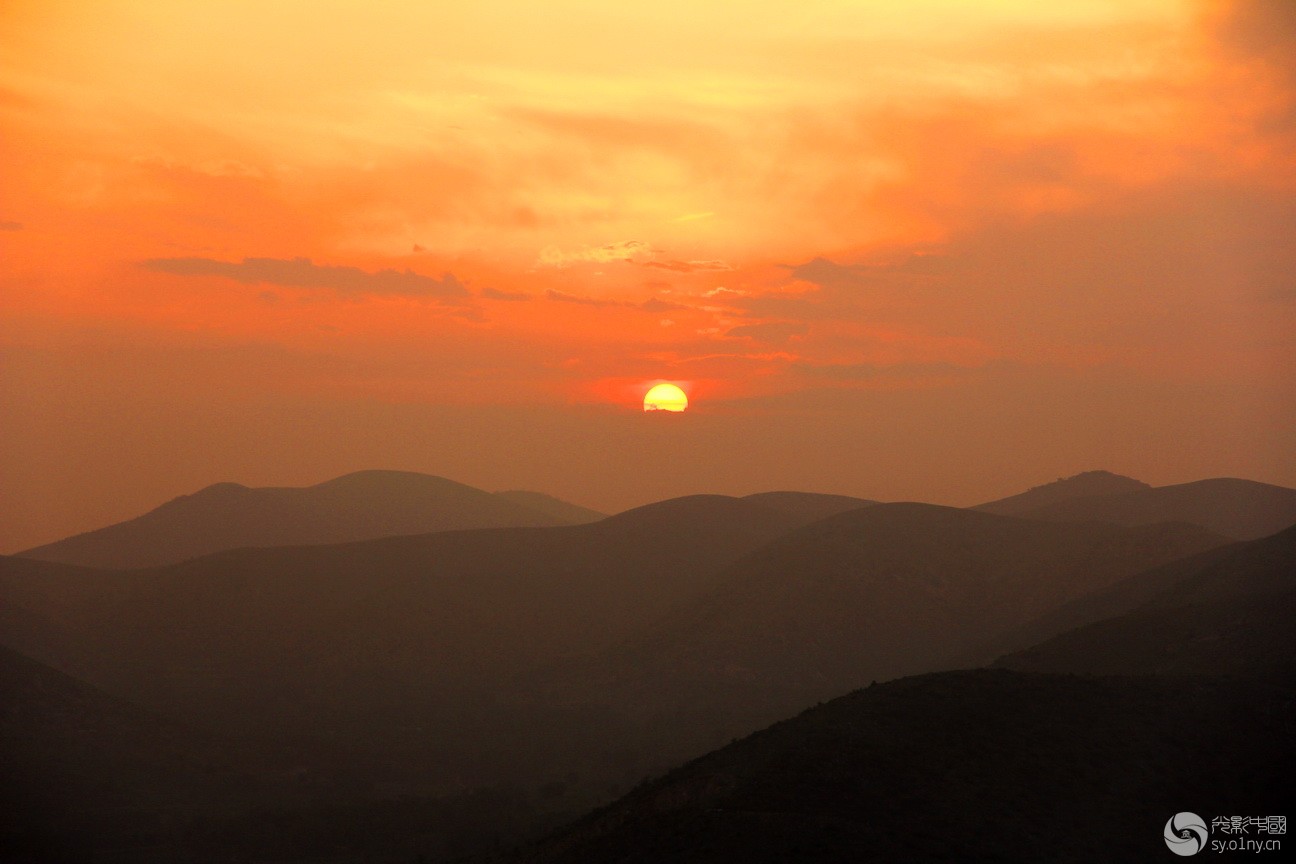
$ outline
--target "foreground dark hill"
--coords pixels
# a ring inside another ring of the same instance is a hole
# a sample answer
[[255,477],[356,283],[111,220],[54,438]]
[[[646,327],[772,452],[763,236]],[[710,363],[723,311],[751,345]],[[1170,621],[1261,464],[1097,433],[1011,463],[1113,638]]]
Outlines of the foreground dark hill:
[[1128,493],[1151,488],[1148,484],[1128,477],[1096,469],[1031,488],[1025,492],[979,505],[971,509],[999,515],[1024,516],[1042,507],[1058,504],[1079,498]]
[[83,567],[0,555],[0,643],[37,657],[60,669],[74,668],[84,660],[84,649],[78,646],[85,623],[114,598],[149,580],[143,571],[102,571]]
[[461,529],[560,525],[594,521],[602,515],[535,493],[490,493],[436,476],[396,471],[361,471],[309,487],[253,488],[225,482],[176,499],[134,519],[19,553],[22,557],[102,568],[140,568],[169,564],[227,549],[337,543],[381,537]]
[[1168,521],[1182,521],[1200,525],[1222,535],[1241,540],[1250,540],[1271,535],[1296,523],[1296,490],[1249,480],[1229,478],[1216,478],[1183,484],[1137,490],[1110,495],[1077,498],[1046,505],[1023,514],[1028,518],[1058,521],[1079,521],[1094,520],[1126,525],[1137,525]]
[[441,860],[518,841],[556,823],[536,799],[517,791],[483,790],[444,796],[380,796],[356,794],[375,768],[345,753],[312,751],[288,743],[240,741],[176,723],[5,648],[0,648],[0,762],[4,767],[4,783],[0,784],[0,860],[14,864],[57,862],[190,862],[235,861],[330,862],[359,860],[403,864],[428,856]]
[[[1259,674],[1296,679],[1296,545],[1295,526],[1274,536],[1228,548],[1226,555],[1195,559],[1196,566],[1179,574],[1128,613],[1092,623],[1000,660],[1001,667],[1021,670],[1119,674],[1166,673]],[[1135,584],[1145,588],[1147,579]]]
[[872,861],[1141,862],[1172,859],[1161,836],[1168,817],[1186,809],[1205,817],[1281,813],[1289,802],[1289,778],[1296,765],[1296,710],[1289,685],[1206,679],[1093,679],[996,671],[929,674],[870,687],[825,704],[685,765],[505,861],[521,864],[645,864],[652,861],[697,864]]
[[[505,860],[538,864],[638,862],[925,861],[1168,861],[1161,830],[1171,815],[1189,809],[1210,823],[1220,816],[1280,813],[1289,800],[1290,774],[1296,767],[1296,539],[1295,527],[1272,537],[1198,554],[1117,583],[1097,607],[1153,596],[1133,612],[1075,630],[1002,660],[999,670],[943,673],[906,678],[854,692],[692,762]],[[1022,669],[1115,673],[1111,678],[1045,674]],[[1255,831],[1249,840],[1285,839]],[[1207,841],[1236,839],[1216,831]]]
[[839,514],[793,531],[736,562],[713,591],[688,606],[680,607],[645,634],[594,656],[551,666],[532,681],[536,701],[570,703],[592,700],[614,727],[628,726],[627,739],[643,738],[678,753],[747,732],[799,708],[872,681],[951,667],[968,651],[1064,603],[1155,566],[1220,545],[1223,539],[1195,526],[1174,524],[1128,528],[1098,524],[1050,524],[923,504],[884,504]]
[[5,766],[5,781],[0,786],[0,855],[9,861],[90,860],[94,850],[85,848],[78,838],[94,836],[102,847],[132,845],[132,833],[166,820],[169,813],[210,810],[248,780],[221,764],[220,748],[191,730],[121,700],[8,649],[0,648],[0,755]]

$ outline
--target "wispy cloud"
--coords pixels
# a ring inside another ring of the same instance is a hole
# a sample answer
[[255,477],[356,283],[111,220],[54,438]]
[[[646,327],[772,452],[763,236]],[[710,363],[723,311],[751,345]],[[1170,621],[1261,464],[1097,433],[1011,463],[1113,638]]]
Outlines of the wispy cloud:
[[726,271],[734,269],[731,265],[721,260],[695,260],[691,261],[673,260],[658,261],[654,260],[644,262],[644,266],[684,273],[711,271]]
[[773,321],[754,324],[741,325],[730,328],[724,335],[731,338],[748,338],[762,342],[779,342],[808,332],[808,326],[802,323],[794,322]]
[[662,312],[690,308],[685,305],[662,300],[658,298],[652,298],[639,304],[631,304],[641,309],[652,312]]
[[607,263],[619,261],[633,261],[644,258],[652,254],[652,250],[646,242],[635,240],[628,240],[595,247],[583,246],[575,249],[563,250],[556,246],[548,246],[541,250],[537,264],[541,266],[563,268],[580,263]]
[[545,295],[548,299],[559,302],[583,305],[599,308],[626,305],[621,302],[574,295],[551,289],[547,289]]
[[973,372],[973,368],[942,362],[930,363],[901,363],[887,364],[871,363],[827,364],[795,363],[792,368],[797,372],[808,376],[850,381],[858,381],[884,379],[888,380],[918,378],[946,378],[969,375]]
[[505,301],[528,301],[532,299],[532,295],[519,292],[509,292],[489,287],[480,289],[479,294],[482,298]]
[[14,221],[0,221],[0,231],[7,231],[14,232],[23,230],[24,227],[22,223]]
[[639,302],[603,299],[571,294],[551,289],[547,289],[545,295],[548,299],[559,302],[582,305],[599,308],[630,308],[657,313],[690,308],[684,305],[661,300],[657,298],[651,298],[645,301]]
[[948,272],[951,262],[947,257],[935,254],[919,254],[915,253],[898,262],[881,264],[841,264],[824,257],[816,257],[800,265],[786,265],[793,277],[825,287],[866,287],[876,282],[879,278],[890,274],[933,275]]
[[245,258],[239,263],[199,257],[147,259],[140,264],[148,270],[186,276],[217,276],[248,284],[271,284],[280,286],[330,290],[342,296],[353,297],[370,295],[436,298],[445,301],[462,301],[470,296],[466,287],[451,273],[444,273],[440,279],[408,271],[388,269],[371,272],[356,267],[320,265],[307,258],[280,259],[272,258]]

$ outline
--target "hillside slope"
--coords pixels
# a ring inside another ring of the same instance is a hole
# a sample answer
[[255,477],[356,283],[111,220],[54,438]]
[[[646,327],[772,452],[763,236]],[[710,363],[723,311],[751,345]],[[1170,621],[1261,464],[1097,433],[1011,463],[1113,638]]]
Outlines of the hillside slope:
[[1287,780],[1296,763],[1292,690],[1261,683],[1199,679],[1092,679],[995,671],[964,671],[911,677],[856,691],[690,762],[528,848],[501,859],[516,864],[635,864],[666,861],[693,864],[873,861],[888,862],[938,861],[1145,862],[1171,858],[1161,835],[1168,817],[1187,808],[1209,820],[1221,815],[1281,813],[1289,800]]
[[[55,567],[16,559],[0,560],[0,605],[28,624],[0,635],[0,641],[124,697],[195,722],[351,741],[366,746],[444,753],[443,773],[482,774],[482,759],[507,769],[527,761],[499,749],[505,739],[540,759],[534,722],[501,701],[509,678],[564,656],[596,651],[709,590],[726,565],[799,524],[796,519],[746,501],[720,496],[693,496],[642,507],[586,526],[486,529],[380,539],[349,544],[226,551],[162,568],[112,573],[66,570],[55,580],[24,579],[26,569]],[[571,724],[543,712],[559,733]]]
[[1022,516],[1045,506],[1058,504],[1078,498],[1086,498],[1103,495],[1120,494],[1152,488],[1147,484],[1129,477],[1095,469],[1034,487],[1024,492],[975,506],[972,509],[999,515]]
[[1089,624],[1000,659],[997,665],[1017,670],[1075,672],[1094,674],[1142,674],[1197,673],[1296,677],[1296,530],[1295,526],[1268,538],[1230,548],[1229,553],[1171,582],[1145,602],[1126,614]]
[[712,591],[692,603],[679,606],[643,634],[591,656],[565,659],[533,675],[528,682],[534,703],[579,705],[605,712],[606,724],[627,739],[680,755],[754,729],[798,709],[872,681],[952,667],[971,649],[1060,605],[1145,570],[1222,544],[1222,539],[1192,525],[1163,525],[1133,528],[1043,523],[924,504],[882,504],[833,516],[791,532],[734,563]]

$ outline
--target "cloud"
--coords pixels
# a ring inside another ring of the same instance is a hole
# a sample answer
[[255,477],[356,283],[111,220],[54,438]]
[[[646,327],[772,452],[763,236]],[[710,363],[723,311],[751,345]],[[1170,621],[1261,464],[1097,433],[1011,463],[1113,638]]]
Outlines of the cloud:
[[489,299],[507,301],[528,301],[532,299],[531,295],[523,293],[508,292],[488,287],[480,289],[479,295],[484,298]]
[[908,363],[886,364],[865,363],[845,364],[821,364],[799,363],[793,365],[794,370],[804,375],[839,380],[861,381],[865,380],[963,376],[970,374],[973,370],[968,367],[947,363],[938,362],[934,363]]
[[354,267],[317,265],[308,258],[279,259],[273,258],[244,258],[240,263],[197,257],[147,259],[140,264],[147,270],[187,276],[219,276],[247,284],[267,283],[281,286],[331,290],[342,296],[391,296],[424,297],[453,301],[468,298],[469,292],[452,273],[445,273],[438,279],[409,271],[383,270],[371,272]]
[[1272,301],[1285,302],[1291,302],[1296,301],[1296,287],[1289,287],[1285,288],[1278,288],[1271,291],[1264,295],[1265,299]]
[[785,340],[792,337],[804,334],[808,331],[808,326],[802,323],[773,321],[755,324],[741,325],[731,328],[725,333],[725,337],[736,338],[748,338],[764,342],[776,342]]
[[555,246],[548,246],[541,250],[538,262],[540,266],[563,268],[580,263],[606,263],[618,261],[633,261],[638,258],[651,255],[652,251],[648,244],[637,240],[628,240],[595,247],[584,246],[573,250],[562,250]]
[[0,231],[7,231],[14,232],[23,230],[24,226],[22,223],[14,221],[0,221]]
[[826,304],[819,292],[809,292],[802,294],[781,294],[773,293],[754,296],[733,298],[725,301],[731,306],[753,316],[777,318],[793,318],[802,320],[840,318],[848,310],[838,303]]
[[714,271],[728,271],[734,268],[723,260],[707,260],[687,261],[675,260],[657,261],[646,261],[644,266],[684,273]]
[[951,268],[951,260],[946,256],[927,253],[913,253],[903,260],[892,264],[840,264],[824,257],[816,257],[807,262],[797,265],[786,265],[795,278],[826,287],[861,287],[867,285],[876,277],[893,273],[921,275],[932,275],[948,273]]
[[1223,13],[1216,22],[1215,36],[1226,48],[1248,57],[1255,57],[1289,72],[1296,71],[1296,62],[1292,49],[1296,42],[1296,5],[1287,0],[1233,0],[1222,7]]
[[583,305],[599,308],[626,305],[618,301],[602,300],[594,298],[574,295],[551,289],[547,289],[545,295],[548,299],[559,302]]
[[577,264],[589,263],[596,264],[623,262],[679,273],[685,273],[733,270],[733,266],[722,260],[691,260],[657,259],[661,251],[655,250],[647,243],[637,240],[628,240],[595,247],[584,246],[567,251],[555,246],[548,246],[541,250],[537,264],[546,267],[565,268]]
[[684,309],[688,308],[685,305],[661,300],[657,298],[652,298],[637,305],[637,308],[652,312],[660,312]]
[[548,299],[560,302],[589,306],[597,308],[609,308],[613,307],[630,308],[657,313],[690,308],[681,304],[673,303],[654,298],[641,302],[622,301],[602,299],[570,294],[551,289],[547,289],[545,295]]

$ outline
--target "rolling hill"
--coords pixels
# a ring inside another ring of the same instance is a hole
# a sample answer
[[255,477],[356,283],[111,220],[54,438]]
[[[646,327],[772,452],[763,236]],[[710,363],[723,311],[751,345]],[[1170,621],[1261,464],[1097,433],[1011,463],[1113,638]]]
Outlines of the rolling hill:
[[1189,522],[1226,536],[1241,540],[1251,540],[1271,535],[1296,523],[1296,490],[1254,481],[1230,478],[1216,478],[1189,483],[1072,499],[1048,504],[1022,513],[1027,518],[1057,521],[1101,521],[1126,525],[1138,525],[1172,521]]
[[923,504],[884,504],[834,515],[787,534],[734,563],[712,591],[691,604],[679,606],[642,635],[588,657],[565,659],[530,677],[531,698],[539,704],[592,704],[624,738],[680,756],[748,731],[801,708],[871,681],[954,667],[966,652],[1063,604],[1145,570],[1220,545],[1224,540],[1192,525],[1164,525],[1127,528],[1097,524],[1051,524]]
[[[861,505],[791,493],[791,507],[714,495],[674,499],[580,526],[467,530],[330,545],[230,550],[159,568],[111,572],[0,556],[0,641],[82,679],[0,652],[0,682],[37,713],[8,728],[4,751],[33,754],[21,781],[38,789],[42,771],[68,789],[121,772],[143,778],[117,800],[142,817],[118,833],[81,799],[80,823],[126,850],[146,836],[172,860],[242,859],[403,861],[489,849],[492,822],[507,836],[522,837],[563,809],[607,798],[644,774],[874,679],[948,667],[960,654],[1006,634],[1053,633],[1079,621],[1158,606],[1161,618],[1125,630],[1155,634],[1166,607],[1180,625],[1185,607],[1223,616],[1176,643],[1209,645],[1260,633],[1242,657],[1290,657],[1291,534],[1235,545],[1196,526],[1041,522],[921,504]],[[1142,824],[1175,788],[1218,807],[1267,806],[1269,785],[1290,748],[1290,700],[1279,662],[1267,682],[1097,681],[1004,671],[923,676],[870,687],[685,766],[525,853],[521,860],[838,860],[870,848],[873,859],[935,858],[1094,859],[1096,825],[1110,819],[1113,842],[1140,843]],[[1122,652],[1134,672],[1143,642],[1117,633],[1033,655],[1041,670],[1083,655],[1098,669]],[[928,832],[907,848],[903,837],[937,823],[985,845],[985,855]],[[246,757],[211,748],[212,729],[276,756]],[[1137,856],[1111,845],[1113,861],[1160,854],[1162,815]],[[61,755],[102,746],[81,776]],[[1202,770],[1175,753],[1229,751]],[[192,771],[195,791],[157,803]],[[206,730],[197,741],[159,710]],[[842,510],[806,525],[819,506]],[[217,803],[210,816],[193,816],[205,799]],[[41,838],[6,827],[14,842]],[[267,792],[230,792],[231,781]],[[1254,724],[1250,711],[1273,709]]]
[[165,565],[227,549],[338,543],[382,537],[476,528],[550,526],[595,521],[602,515],[537,493],[490,493],[443,478],[410,472],[364,470],[312,486],[251,488],[233,483],[220,483],[178,498],[136,518],[18,553],[22,557],[102,568],[139,568]]
[[639,864],[665,861],[698,864],[871,861],[1142,862],[1171,859],[1161,835],[1168,817],[1188,809],[1205,817],[1284,812],[1296,752],[1292,689],[1264,683],[1207,679],[1096,679],[983,670],[928,674],[872,686],[826,703],[684,765],[530,847],[490,860],[515,864]]
[[[192,721],[370,742],[376,723],[383,728],[382,746],[441,747],[473,759],[493,734],[526,735],[526,722],[498,705],[501,684],[513,676],[570,653],[594,651],[706,592],[726,565],[800,524],[797,519],[747,501],[719,496],[695,496],[654,504],[586,525],[548,528],[481,529],[379,539],[348,544],[231,550],[151,570],[103,573],[15,559],[0,559],[0,602],[28,624],[0,635],[7,644],[124,697]],[[55,579],[23,578],[31,569],[57,571]],[[483,746],[466,748],[455,735],[464,735]],[[490,758],[506,765],[517,761],[499,752]],[[487,717],[509,729],[488,729]]]
[[1022,493],[978,505],[972,508],[984,512],[1010,516],[1024,516],[1043,507],[1063,503],[1073,499],[1126,493],[1151,488],[1148,484],[1128,477],[1096,469],[1034,487]]
[[567,502],[544,493],[522,490],[507,490],[494,493],[497,497],[508,500],[549,516],[556,520],[558,524],[584,524],[606,518],[607,514]]
[[[248,780],[222,763],[222,751],[212,740],[8,649],[0,649],[0,756],[5,764],[5,782],[0,789],[0,855],[8,861],[91,860],[106,847],[130,848],[138,843],[137,832],[153,830],[182,814],[187,817],[216,807],[242,782],[246,788]],[[147,855],[147,850],[134,849],[137,856]]]
[[809,493],[789,491],[774,491],[745,496],[744,499],[794,516],[806,524],[840,513],[875,505],[880,502],[850,496],[816,493]]
[[[1162,837],[1167,818],[1188,809],[1212,823],[1219,816],[1280,813],[1287,802],[1296,751],[1296,534],[1296,527],[1267,538],[1198,554],[1117,583],[1090,610],[1148,599],[1134,611],[1074,630],[1001,660],[999,669],[925,674],[868,687],[814,708],[677,768],[543,840],[491,861],[515,864],[627,864],[645,862],[922,861],[1145,861],[1169,858]],[[1237,839],[1212,828],[1207,843]],[[1108,677],[1044,674],[1047,670],[1104,674]],[[1285,840],[1257,831],[1252,840]]]
[[1093,674],[1262,674],[1296,679],[1296,530],[1295,526],[1270,537],[1229,548],[1226,555],[1205,557],[1130,611],[1064,633],[1035,646],[999,659],[997,665],[1016,670],[1074,672]]

